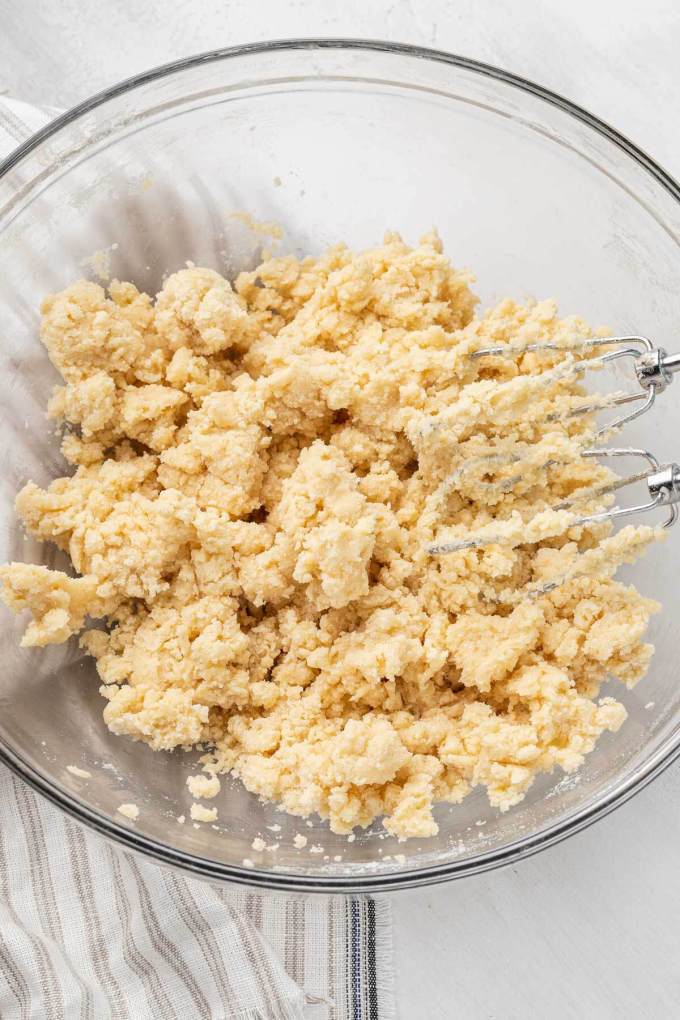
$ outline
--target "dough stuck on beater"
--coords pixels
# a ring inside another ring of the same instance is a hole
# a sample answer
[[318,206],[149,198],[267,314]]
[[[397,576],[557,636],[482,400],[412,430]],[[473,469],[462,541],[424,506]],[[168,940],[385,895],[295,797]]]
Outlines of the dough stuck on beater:
[[[385,829],[401,838],[436,834],[433,806],[439,801],[458,802],[478,783],[502,811],[519,802],[539,771],[577,769],[602,732],[620,727],[626,710],[598,689],[610,674],[630,686],[644,674],[653,649],[642,640],[654,604],[613,578],[618,565],[639,555],[658,532],[630,526],[611,538],[609,525],[553,527],[552,508],[582,490],[595,493],[580,504],[585,514],[608,505],[598,491],[612,474],[584,452],[594,428],[593,416],[555,415],[583,400],[578,375],[562,368],[576,339],[593,334],[578,317],[559,319],[553,301],[519,305],[509,299],[478,316],[469,274],[452,268],[435,234],[411,248],[390,233],[382,246],[355,254],[340,244],[318,258],[274,257],[230,284],[212,270],[190,266],[170,276],[155,301],[128,283],[77,282],[43,303],[42,340],[65,382],[50,402],[50,413],[71,425],[61,448],[76,472],[42,489],[29,481],[16,500],[29,532],[69,553],[77,577],[18,562],[0,569],[6,603],[33,613],[22,643],[30,646],[63,641],[86,626],[86,616],[106,619],[107,630],[85,628],[80,642],[96,659],[108,728],[161,750],[207,745],[205,782],[189,779],[194,796],[210,796],[219,789],[218,773],[233,772],[251,792],[276,801],[293,815],[321,814],[340,834],[384,816]],[[432,557],[428,545],[474,531],[512,534],[512,541]],[[556,349],[474,361],[469,354],[479,348],[553,342]],[[214,810],[193,805],[191,818],[212,816]],[[535,451],[517,471],[516,450]],[[538,512],[545,528],[522,529]],[[507,592],[534,592],[513,605]]]

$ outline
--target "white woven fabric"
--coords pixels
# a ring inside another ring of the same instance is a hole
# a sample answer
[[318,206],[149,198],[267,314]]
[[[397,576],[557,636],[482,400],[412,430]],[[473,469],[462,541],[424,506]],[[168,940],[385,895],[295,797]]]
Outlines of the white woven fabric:
[[[297,898],[230,890],[185,878],[118,850],[61,814],[0,765],[0,1019],[10,1020],[234,1020],[389,1020],[394,1014],[391,966],[391,924],[389,904],[368,899],[331,897]],[[0,159],[50,120],[50,113],[0,96]]]

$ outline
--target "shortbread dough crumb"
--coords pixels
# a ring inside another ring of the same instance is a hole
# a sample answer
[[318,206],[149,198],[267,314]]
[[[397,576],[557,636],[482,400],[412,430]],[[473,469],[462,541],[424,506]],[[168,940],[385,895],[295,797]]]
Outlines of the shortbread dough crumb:
[[260,852],[264,851],[266,847],[265,841],[261,837],[256,837],[252,842],[251,846],[254,851]]
[[212,822],[216,821],[218,814],[217,808],[214,807],[208,808],[199,803],[192,803],[190,810],[190,816],[193,821],[202,822]]
[[133,803],[124,803],[118,806],[117,810],[120,814],[129,819],[134,821],[139,817],[140,811],[137,805]]
[[293,839],[293,844],[296,849],[302,849],[306,846],[308,841],[306,836],[300,834],[296,834]]
[[215,797],[220,792],[221,786],[219,778],[214,775],[199,774],[187,777],[186,783],[192,796],[198,798],[210,799]]
[[92,778],[92,773],[77,766],[72,765],[68,765],[66,768],[69,773],[79,778],[88,779]]
[[[502,811],[520,802],[538,772],[577,769],[604,730],[616,731],[626,717],[623,706],[598,692],[609,675],[631,686],[645,673],[652,650],[643,637],[654,604],[614,578],[618,565],[634,560],[659,534],[652,528],[578,524],[579,517],[606,508],[609,470],[582,453],[594,443],[594,415],[574,414],[584,399],[574,343],[592,332],[578,317],[558,318],[554,302],[502,303],[478,315],[468,273],[452,268],[435,234],[411,248],[392,233],[381,246],[355,254],[340,244],[318,258],[272,257],[231,284],[214,270],[190,265],[169,276],[155,301],[129,283],[80,281],[43,301],[41,337],[63,380],[49,404],[49,415],[68,424],[61,449],[75,471],[44,489],[30,481],[17,496],[17,510],[30,533],[69,553],[76,577],[28,563],[1,568],[4,601],[33,615],[22,641],[28,647],[63,641],[99,618],[106,628],[87,626],[80,643],[96,658],[108,728],[161,750],[202,746],[205,775],[187,780],[194,797],[215,796],[221,773],[233,773],[252,792],[299,816],[322,815],[339,834],[384,818],[385,829],[400,838],[434,835],[436,802],[458,803],[478,784]],[[193,804],[190,817],[212,822],[217,811]],[[474,350],[504,346],[509,356],[470,357]],[[524,346],[551,342],[557,350],[521,352]],[[133,804],[120,811],[137,818]]]

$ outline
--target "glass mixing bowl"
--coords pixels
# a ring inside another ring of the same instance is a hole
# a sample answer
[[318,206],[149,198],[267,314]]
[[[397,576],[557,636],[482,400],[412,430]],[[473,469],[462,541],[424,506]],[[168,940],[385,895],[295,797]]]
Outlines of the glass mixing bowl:
[[[680,275],[680,190],[655,163],[607,126],[565,100],[503,71],[447,54],[385,43],[307,40],[247,46],[205,54],[140,75],[78,106],[21,146],[0,169],[0,377],[3,430],[0,478],[0,559],[61,563],[55,552],[25,537],[12,509],[15,493],[28,478],[43,484],[66,469],[43,411],[56,377],[38,340],[39,299],[108,261],[111,274],[155,293],[164,274],[191,260],[231,275],[256,262],[262,240],[231,214],[242,211],[285,228],[280,249],[312,254],[341,239],[358,247],[376,242],[386,229],[398,229],[410,242],[436,224],[454,263],[474,268],[484,304],[506,295],[556,296],[564,313],[575,312],[624,332],[641,332],[672,348],[677,324]],[[519,806],[501,815],[478,789],[461,806],[437,808],[438,837],[399,843],[376,825],[349,843],[316,819],[309,826],[246,793],[238,782],[224,782],[216,826],[176,822],[192,802],[184,781],[197,755],[152,753],[145,745],[112,736],[104,726],[96,673],[73,640],[68,646],[21,650],[18,642],[25,622],[1,613],[0,757],[28,782],[68,813],[124,846],[198,876],[284,889],[328,891],[392,889],[471,874],[516,860],[573,833],[622,802],[674,759],[680,747],[677,604],[679,529],[627,574],[665,606],[651,627],[657,650],[649,675],[631,692],[613,681],[606,687],[626,704],[629,718],[618,734],[604,736],[577,775],[542,775]],[[664,458],[679,454],[680,396],[671,390],[648,415],[630,427],[626,439]],[[123,801],[141,808],[135,824],[115,812]],[[250,843],[259,834],[279,849],[255,852]],[[296,851],[291,840],[298,831],[309,837],[307,848]],[[91,772],[88,780],[69,773],[69,764]]]

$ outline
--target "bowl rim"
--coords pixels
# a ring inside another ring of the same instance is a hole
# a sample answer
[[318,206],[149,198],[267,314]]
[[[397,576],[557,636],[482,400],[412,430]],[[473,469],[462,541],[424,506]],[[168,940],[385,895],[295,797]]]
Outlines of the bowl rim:
[[[600,800],[588,808],[576,809],[564,819],[494,850],[483,852],[471,858],[416,868],[390,869],[380,873],[311,874],[226,864],[178,850],[147,836],[90,807],[43,776],[0,739],[0,761],[55,806],[98,833],[132,851],[193,876],[214,881],[229,881],[257,888],[296,892],[340,893],[383,892],[426,885],[480,873],[524,859],[584,829],[624,803],[658,776],[680,755],[680,733],[679,729],[627,778],[614,784]],[[311,38],[263,41],[216,49],[172,61],[132,76],[102,90],[64,112],[28,138],[0,162],[0,180],[49,137],[101,105],[141,86],[196,66],[254,54],[270,54],[287,51],[342,50],[391,54],[444,64],[499,81],[554,106],[595,131],[625,153],[680,203],[680,185],[649,155],[614,128],[579,105],[550,90],[512,72],[461,55],[411,44],[354,38]]]

